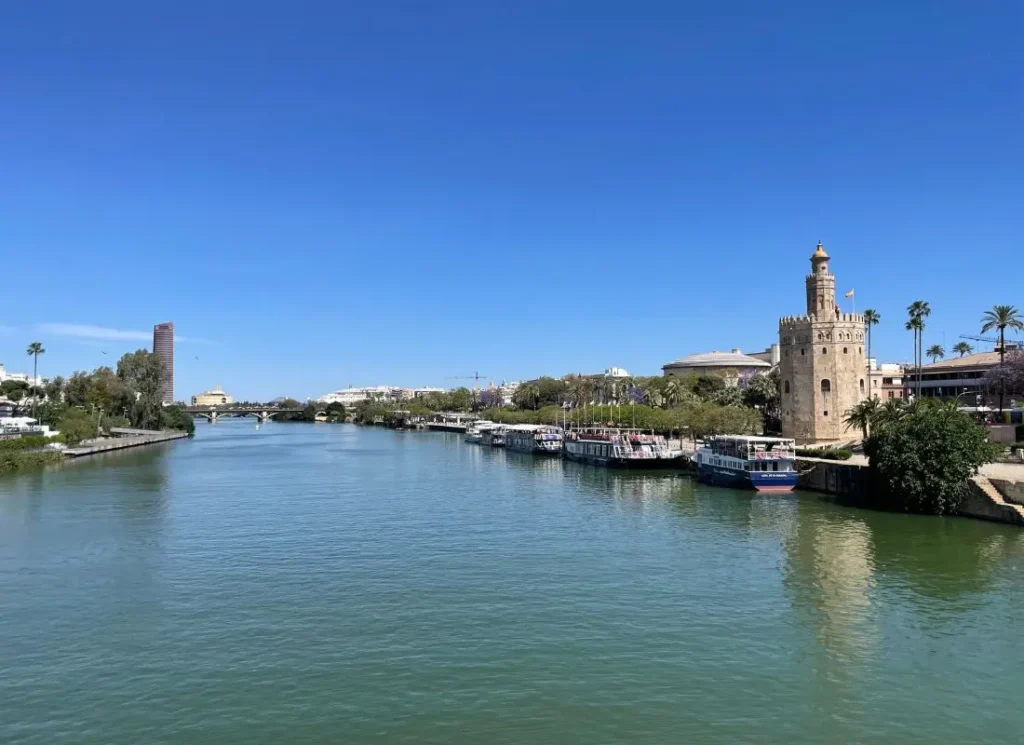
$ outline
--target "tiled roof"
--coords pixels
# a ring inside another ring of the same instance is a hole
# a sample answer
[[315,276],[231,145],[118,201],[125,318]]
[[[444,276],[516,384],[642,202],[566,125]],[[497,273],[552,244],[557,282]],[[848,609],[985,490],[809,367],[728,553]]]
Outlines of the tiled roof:
[[961,357],[955,357],[930,364],[923,365],[922,371],[940,371],[946,369],[954,370],[959,369],[979,367],[990,367],[999,363],[999,353],[995,352],[985,352]]

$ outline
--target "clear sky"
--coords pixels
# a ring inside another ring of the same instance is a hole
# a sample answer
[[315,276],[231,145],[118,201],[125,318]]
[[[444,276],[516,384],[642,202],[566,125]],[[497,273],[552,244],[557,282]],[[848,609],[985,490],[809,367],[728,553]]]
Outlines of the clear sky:
[[0,13],[0,238],[6,282],[0,324],[0,358],[10,370],[30,370],[26,344],[43,341],[42,375],[89,369],[148,342],[154,322],[174,320],[179,336],[175,393],[183,399],[218,382],[239,398],[306,397],[353,384],[454,385],[477,370],[496,381],[622,366],[635,374],[655,374],[671,358],[709,349],[762,349],[777,338],[777,316],[804,311],[803,278],[816,241],[825,242],[841,292],[855,287],[857,307],[881,311],[874,350],[885,360],[908,360],[912,344],[903,324],[908,303],[925,298],[933,308],[924,343],[955,344],[960,333],[978,333],[981,313],[996,302],[1023,306],[1024,6],[1018,0],[866,2],[486,2],[168,2],[3,2]]

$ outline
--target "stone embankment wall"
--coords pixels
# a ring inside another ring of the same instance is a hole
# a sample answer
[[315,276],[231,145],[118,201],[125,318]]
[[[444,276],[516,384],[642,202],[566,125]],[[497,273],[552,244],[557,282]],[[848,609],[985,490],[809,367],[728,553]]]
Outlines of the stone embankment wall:
[[833,461],[798,459],[795,464],[799,472],[798,487],[840,496],[843,502],[857,506],[864,506],[867,500],[868,490],[868,468],[864,466]]
[[[801,474],[798,481],[799,488],[817,491],[837,496],[845,504],[861,507],[870,507],[870,480],[869,469],[865,466],[840,462],[825,462],[818,460],[799,459],[796,464]],[[973,478],[969,495],[958,513],[963,516],[1024,526],[1024,483],[999,479],[990,479],[980,475]]]

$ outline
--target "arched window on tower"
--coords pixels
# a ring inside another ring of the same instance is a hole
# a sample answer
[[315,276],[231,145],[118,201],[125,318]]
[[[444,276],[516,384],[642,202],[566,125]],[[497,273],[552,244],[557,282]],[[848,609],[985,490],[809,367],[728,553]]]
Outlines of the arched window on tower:
[[859,384],[861,394],[865,394],[865,383],[863,379],[860,379]]
[[822,354],[827,354],[827,347],[823,347],[822,350]]
[[824,299],[823,297],[819,297],[819,308],[820,310],[824,308]]
[[784,384],[784,391],[787,395],[788,394],[790,393],[790,384],[788,380],[786,380]]
[[822,379],[820,386],[822,394],[827,394],[831,392],[831,384],[829,379]]

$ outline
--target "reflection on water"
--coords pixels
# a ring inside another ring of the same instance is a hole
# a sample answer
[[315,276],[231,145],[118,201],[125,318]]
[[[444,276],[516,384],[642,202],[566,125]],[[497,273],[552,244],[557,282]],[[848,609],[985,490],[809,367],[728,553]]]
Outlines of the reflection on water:
[[703,486],[681,473],[617,471],[467,444],[456,434],[394,432],[341,425],[271,424],[259,429],[242,420],[199,426],[196,439],[159,450],[135,451],[0,480],[0,644],[5,673],[0,678],[0,743],[132,743],[153,741],[153,732],[189,732],[188,742],[471,743],[1013,742],[1024,738],[1019,696],[1024,650],[1011,632],[1024,610],[1024,532],[1006,526],[878,513],[841,507],[810,493],[775,496]]

